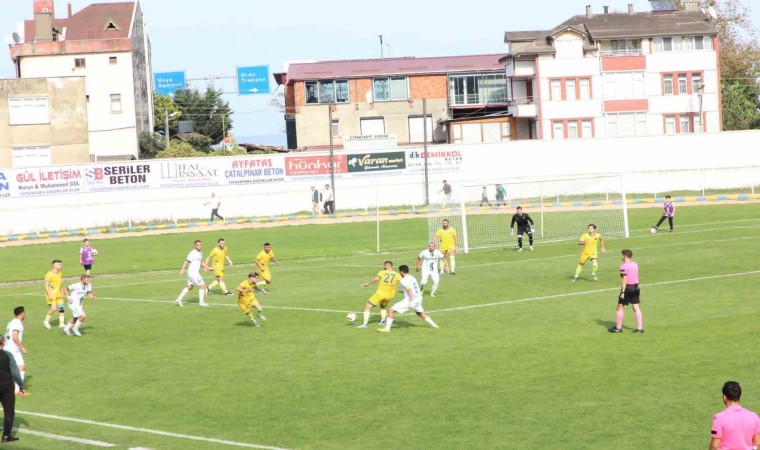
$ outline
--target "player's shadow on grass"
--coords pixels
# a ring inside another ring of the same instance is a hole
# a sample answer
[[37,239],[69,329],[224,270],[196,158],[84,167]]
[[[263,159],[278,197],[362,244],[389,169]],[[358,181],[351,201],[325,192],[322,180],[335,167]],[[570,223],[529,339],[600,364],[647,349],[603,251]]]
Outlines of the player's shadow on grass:
[[[600,326],[604,327],[605,329],[606,330],[610,330],[608,329],[616,326],[616,322],[608,320],[604,320],[596,319],[595,322]],[[623,326],[622,329],[624,330],[629,329],[629,327]]]
[[245,320],[236,323],[235,326],[241,327],[256,328],[250,320]]

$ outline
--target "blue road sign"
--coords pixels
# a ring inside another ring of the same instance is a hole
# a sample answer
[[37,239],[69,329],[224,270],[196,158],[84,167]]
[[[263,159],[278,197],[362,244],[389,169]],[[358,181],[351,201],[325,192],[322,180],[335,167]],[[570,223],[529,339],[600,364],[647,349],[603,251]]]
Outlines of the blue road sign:
[[267,94],[270,92],[269,69],[269,65],[264,66],[238,67],[237,71],[238,95]]
[[180,71],[176,72],[172,72],[154,73],[154,87],[156,92],[162,95],[166,95],[173,96],[176,91],[186,89],[186,79],[184,71]]

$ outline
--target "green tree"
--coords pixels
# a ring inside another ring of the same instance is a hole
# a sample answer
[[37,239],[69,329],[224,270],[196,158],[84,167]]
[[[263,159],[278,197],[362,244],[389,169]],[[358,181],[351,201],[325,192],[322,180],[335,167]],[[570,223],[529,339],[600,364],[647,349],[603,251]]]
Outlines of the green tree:
[[169,118],[169,125],[170,135],[176,134],[178,130],[178,124],[181,119],[182,113],[169,95],[162,95],[158,93],[154,93],[154,111],[155,131],[165,133],[165,123],[166,113],[168,110]]
[[194,124],[194,131],[211,139],[212,145],[221,142],[226,134],[232,129],[232,122],[231,117],[232,111],[228,103],[222,99],[222,92],[209,88],[203,93],[196,90],[184,90],[175,92],[174,103],[181,112],[184,120],[192,120]]
[[177,141],[173,141],[168,149],[160,152],[156,155],[156,159],[173,158],[189,158],[204,157],[208,156],[207,154],[197,150],[191,145],[185,142]]
[[155,158],[157,154],[166,149],[165,137],[157,133],[142,132],[139,137],[139,155],[141,159],[150,159]]

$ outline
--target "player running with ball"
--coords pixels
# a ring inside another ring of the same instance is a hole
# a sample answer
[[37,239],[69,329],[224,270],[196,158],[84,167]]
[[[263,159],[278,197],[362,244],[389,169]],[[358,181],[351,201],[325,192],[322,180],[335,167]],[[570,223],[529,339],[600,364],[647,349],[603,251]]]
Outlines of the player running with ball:
[[518,206],[516,209],[516,214],[513,215],[510,226],[510,235],[513,235],[515,223],[518,227],[517,231],[518,237],[518,251],[523,251],[523,234],[527,233],[529,240],[530,251],[534,250],[533,246],[534,240],[533,235],[534,227],[534,223],[531,217],[527,213],[523,213],[522,207]]
[[378,332],[390,333],[395,313],[402,314],[410,310],[414,310],[416,314],[433,328],[439,328],[429,315],[425,313],[422,304],[422,300],[423,294],[416,279],[409,273],[409,267],[406,265],[401,265],[398,270],[402,276],[400,284],[405,298],[392,306],[384,328],[377,328]]
[[448,263],[443,254],[435,248],[435,242],[430,242],[427,249],[423,250],[418,256],[416,262],[416,271],[419,272],[422,266],[422,270],[421,285],[423,290],[429,278],[432,278],[433,282],[433,286],[431,292],[431,296],[434,297],[439,285],[439,261],[443,261],[444,270],[445,274],[449,272],[449,268]]

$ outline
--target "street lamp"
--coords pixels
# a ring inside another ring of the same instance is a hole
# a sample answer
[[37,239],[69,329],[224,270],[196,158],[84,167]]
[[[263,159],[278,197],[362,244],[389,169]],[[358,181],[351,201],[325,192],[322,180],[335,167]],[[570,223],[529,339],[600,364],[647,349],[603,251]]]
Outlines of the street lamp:
[[168,149],[170,145],[169,119],[176,116],[180,113],[178,112],[174,112],[170,114],[169,115],[168,108],[166,109],[165,110],[165,135],[166,149]]

